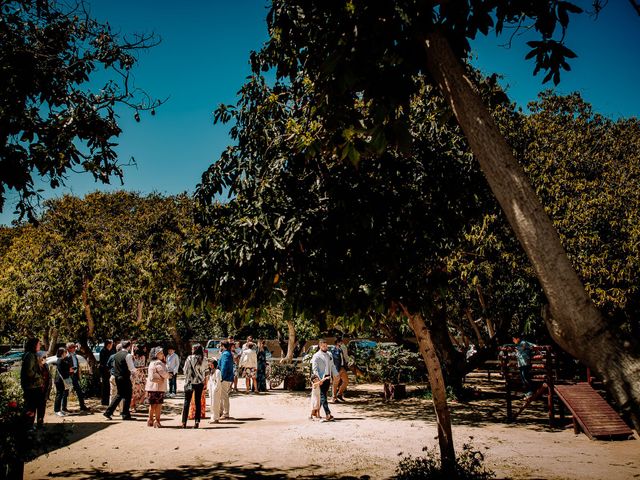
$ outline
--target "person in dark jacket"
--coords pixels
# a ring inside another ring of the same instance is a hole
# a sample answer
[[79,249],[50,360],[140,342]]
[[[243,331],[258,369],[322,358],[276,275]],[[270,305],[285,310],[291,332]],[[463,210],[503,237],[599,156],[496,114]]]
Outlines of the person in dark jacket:
[[123,420],[134,420],[130,413],[130,407],[132,395],[132,386],[131,375],[137,370],[133,362],[133,358],[129,351],[131,347],[131,342],[126,340],[122,342],[122,350],[114,356],[114,374],[118,393],[107,409],[103,414],[107,419],[111,420],[115,408],[123,401],[123,405],[121,414]]
[[68,388],[64,382],[70,380],[72,367],[70,360],[67,355],[67,350],[63,347],[59,347],[56,353],[56,370],[57,370],[54,381],[56,389],[56,395],[54,403],[54,412],[56,416],[63,417],[69,413],[67,409]]
[[111,377],[110,368],[106,365],[111,355],[115,353],[113,341],[109,339],[104,341],[104,345],[99,354],[99,367],[101,382],[101,404],[107,406],[109,405],[110,401],[110,375]]
[[22,358],[22,362],[20,375],[21,385],[23,389],[25,412],[30,428],[34,424],[38,408],[42,403],[44,382],[37,355],[41,345],[39,339],[35,338],[29,338],[25,343],[25,352]]

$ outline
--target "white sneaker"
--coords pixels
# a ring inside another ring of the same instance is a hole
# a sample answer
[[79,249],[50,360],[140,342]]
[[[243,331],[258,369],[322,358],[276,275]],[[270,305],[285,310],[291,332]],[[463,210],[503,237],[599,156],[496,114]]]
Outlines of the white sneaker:
[[67,415],[64,412],[60,411],[59,412],[55,412],[55,415],[60,417],[64,417]]

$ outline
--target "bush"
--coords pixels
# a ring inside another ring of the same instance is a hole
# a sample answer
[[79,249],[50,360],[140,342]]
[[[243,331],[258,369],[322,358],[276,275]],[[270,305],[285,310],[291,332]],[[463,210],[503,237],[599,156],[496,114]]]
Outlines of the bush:
[[418,366],[422,360],[419,355],[401,346],[393,345],[378,345],[375,350],[375,360],[372,366],[372,371],[377,378],[384,383],[395,384],[400,384],[415,380],[417,378]]
[[480,451],[474,450],[470,444],[464,444],[462,448],[462,452],[458,454],[456,458],[455,473],[453,476],[448,472],[443,472],[441,466],[439,455],[434,448],[430,449],[425,448],[422,450],[427,452],[425,457],[417,457],[407,456],[401,459],[396,469],[396,479],[401,480],[419,480],[427,478],[434,480],[487,480],[495,477],[495,473],[483,466],[484,457]]

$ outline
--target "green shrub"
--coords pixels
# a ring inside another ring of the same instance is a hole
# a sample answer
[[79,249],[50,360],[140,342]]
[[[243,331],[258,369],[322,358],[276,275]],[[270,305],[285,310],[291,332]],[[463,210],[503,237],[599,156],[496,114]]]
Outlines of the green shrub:
[[474,450],[470,444],[464,444],[461,452],[457,455],[454,475],[448,472],[444,472],[441,467],[440,457],[435,448],[431,449],[424,448],[426,455],[422,457],[418,457],[406,456],[401,459],[396,469],[396,474],[395,478],[399,480],[420,480],[424,479],[441,480],[487,480],[495,477],[495,473],[484,466],[484,457],[480,451]]

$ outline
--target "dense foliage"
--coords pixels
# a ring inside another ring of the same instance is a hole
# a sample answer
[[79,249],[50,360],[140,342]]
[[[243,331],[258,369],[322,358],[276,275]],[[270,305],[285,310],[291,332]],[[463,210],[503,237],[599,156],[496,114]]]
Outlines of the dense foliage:
[[[18,194],[17,212],[34,219],[34,201],[38,195],[38,177],[42,177],[53,188],[57,188],[74,168],[88,172],[98,181],[108,184],[113,177],[123,178],[123,166],[114,149],[114,140],[121,132],[117,119],[116,107],[120,105],[134,108],[136,120],[140,120],[139,111],[154,109],[160,102],[151,99],[133,84],[130,75],[136,61],[136,51],[154,46],[159,40],[152,35],[134,36],[131,40],[113,32],[108,24],[103,24],[90,17],[83,2],[62,2],[55,0],[8,0],[0,3],[0,66],[2,73],[0,80],[0,212],[4,206],[7,189],[14,189]],[[99,83],[100,78],[106,78],[104,85]]]

